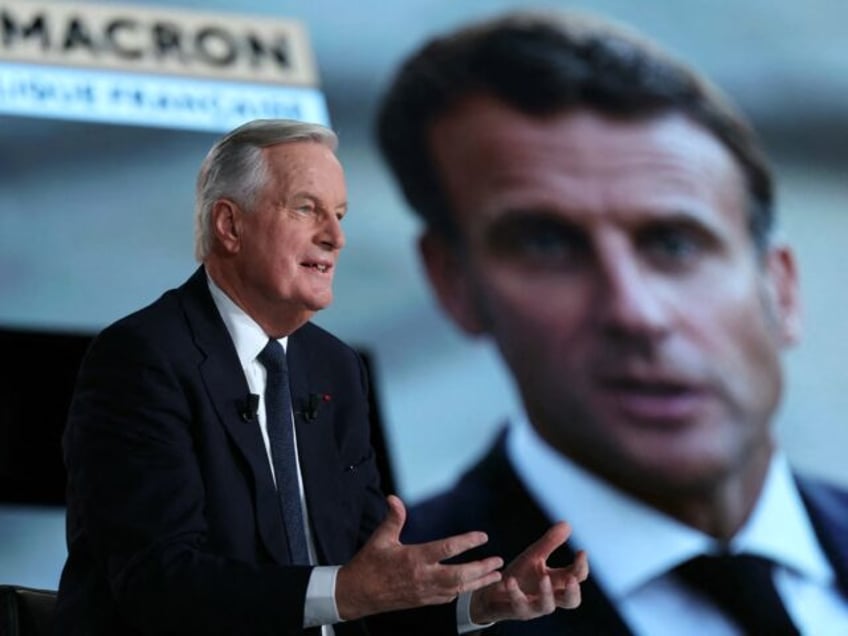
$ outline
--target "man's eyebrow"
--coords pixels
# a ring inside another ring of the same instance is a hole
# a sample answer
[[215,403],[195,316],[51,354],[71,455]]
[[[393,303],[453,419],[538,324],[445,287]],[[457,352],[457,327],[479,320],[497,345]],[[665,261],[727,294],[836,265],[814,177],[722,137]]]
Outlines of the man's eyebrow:
[[[325,207],[322,203],[320,195],[310,191],[305,190],[303,191],[296,192],[289,197],[288,201],[306,200],[313,204],[318,208],[322,209]],[[347,200],[341,202],[332,208],[334,212],[347,212],[349,203]]]
[[570,222],[572,220],[556,210],[555,204],[540,203],[523,205],[519,204],[513,205],[509,205],[496,212],[490,212],[487,216],[488,220],[492,222],[509,221],[507,222],[518,221],[529,218],[538,219],[547,219],[554,221]]
[[[316,203],[320,203],[322,199],[321,195],[311,190],[301,190],[303,191],[298,191],[290,195],[289,199],[307,199]],[[343,206],[347,206],[349,202],[345,201],[341,203],[336,207]]]
[[715,226],[715,223],[705,210],[676,208],[666,211],[648,210],[641,219],[640,224],[669,224],[692,227],[710,228]]
[[290,199],[308,199],[314,201],[318,201],[319,197],[311,191],[305,190],[297,191],[290,195]]
[[555,227],[573,230],[579,230],[583,224],[580,217],[565,216],[555,210],[553,205],[512,206],[495,215],[489,216],[489,225],[493,227],[540,226]]

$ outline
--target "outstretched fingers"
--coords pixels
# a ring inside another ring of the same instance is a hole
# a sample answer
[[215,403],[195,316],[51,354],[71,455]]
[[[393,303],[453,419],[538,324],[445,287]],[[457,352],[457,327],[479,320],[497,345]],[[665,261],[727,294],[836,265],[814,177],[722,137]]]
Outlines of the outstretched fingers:
[[576,555],[573,563],[567,567],[549,570],[554,588],[554,594],[557,607],[565,609],[573,609],[579,606],[581,602],[581,591],[580,584],[588,578],[589,568],[586,552],[581,550]]
[[545,562],[555,550],[566,542],[571,533],[571,528],[569,524],[563,520],[551,526],[540,538],[523,551],[521,557],[531,561],[540,561]]
[[500,581],[502,576],[499,570],[504,564],[503,559],[499,557],[490,557],[460,564],[444,563],[448,560],[486,543],[488,536],[481,532],[469,532],[443,539],[409,547],[420,554],[420,562],[427,564],[432,573],[433,580],[438,582],[441,588],[453,596],[465,592],[473,591]]
[[566,567],[550,568],[547,564],[547,560],[555,550],[564,544],[571,534],[571,527],[565,522],[559,522],[550,527],[539,539],[529,546],[511,562],[504,572],[504,578],[501,583],[482,590],[473,595],[471,604],[472,618],[477,623],[496,622],[502,620],[527,620],[551,613],[557,608],[570,609],[578,607],[581,602],[580,584],[587,579],[589,571],[588,560],[585,551],[576,552],[574,561]]
[[552,613],[557,607],[555,595],[550,577],[544,575],[539,581],[538,586],[534,593],[527,593],[522,590],[516,578],[507,579],[507,593],[516,618],[520,620],[527,620]]
[[447,560],[481,546],[486,543],[489,539],[488,535],[484,532],[467,532],[463,534],[458,534],[426,543],[420,543],[417,547],[428,561],[435,563]]
[[486,623],[504,620],[529,620],[552,613],[558,607],[556,595],[551,578],[546,575],[541,575],[532,590],[525,587],[519,579],[513,576],[506,576],[501,583],[491,586],[472,596],[471,605],[471,617],[475,623]]
[[589,572],[588,558],[586,553],[584,550],[580,550],[576,553],[574,562],[567,568],[579,583],[585,581],[588,576]]
[[468,563],[452,565],[441,565],[447,577],[449,589],[453,590],[453,596],[466,592],[472,592],[502,580],[502,574],[499,570],[503,565],[503,560],[498,557],[491,557]]

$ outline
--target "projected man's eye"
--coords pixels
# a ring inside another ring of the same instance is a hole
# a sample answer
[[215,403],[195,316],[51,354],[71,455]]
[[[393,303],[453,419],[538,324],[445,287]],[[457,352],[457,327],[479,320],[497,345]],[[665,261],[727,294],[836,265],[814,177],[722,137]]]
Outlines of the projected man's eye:
[[588,254],[589,248],[586,237],[578,229],[557,219],[524,217],[517,215],[506,219],[495,225],[490,234],[490,246],[500,257],[522,262],[526,264],[541,267],[564,267],[577,265],[584,261]]

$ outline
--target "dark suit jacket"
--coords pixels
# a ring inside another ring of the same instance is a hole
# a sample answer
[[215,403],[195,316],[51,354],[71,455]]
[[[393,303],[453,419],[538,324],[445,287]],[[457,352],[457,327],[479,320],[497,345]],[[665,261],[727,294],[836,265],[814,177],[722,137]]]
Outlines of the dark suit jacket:
[[[60,583],[57,616],[60,634],[272,634],[276,636],[301,633],[305,593],[311,568],[288,565],[286,538],[277,496],[258,424],[247,413],[248,387],[233,344],[209,292],[202,267],[181,288],[167,292],[153,304],[109,326],[94,340],[81,368],[64,438],[69,483],[67,533],[69,554]],[[288,355],[302,475],[320,564],[345,564],[382,519],[386,510],[370,441],[366,378],[360,357],[351,349],[318,327],[308,323],[289,337]],[[337,625],[337,634],[455,634],[455,603],[442,606]],[[310,394],[329,394],[312,417],[306,408]]]
[[[502,433],[487,454],[464,474],[454,487],[412,507],[404,536],[408,541],[420,541],[474,529],[488,532],[489,542],[466,558],[497,554],[508,562],[544,533],[551,523],[526,491],[506,456],[505,437]],[[630,636],[631,632],[591,575],[582,586],[582,605],[576,610],[558,611],[548,616],[530,622],[502,622],[487,631],[486,635],[533,636],[593,635],[602,636]],[[835,570],[842,590],[848,597],[848,493],[825,484],[808,480],[798,480],[801,492],[819,539]],[[549,563],[554,566],[565,566],[573,560],[574,553],[567,544],[555,552]]]

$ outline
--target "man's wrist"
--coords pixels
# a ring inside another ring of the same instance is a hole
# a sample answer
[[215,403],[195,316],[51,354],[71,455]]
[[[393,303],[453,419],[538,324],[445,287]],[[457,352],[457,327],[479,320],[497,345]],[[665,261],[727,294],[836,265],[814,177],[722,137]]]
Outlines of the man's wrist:
[[458,595],[456,612],[457,620],[457,630],[459,634],[465,634],[481,630],[489,627],[495,623],[479,624],[474,623],[471,617],[471,601],[473,592],[465,592]]
[[304,611],[304,628],[313,627],[341,622],[335,598],[336,579],[340,566],[317,566],[312,569],[306,592]]

